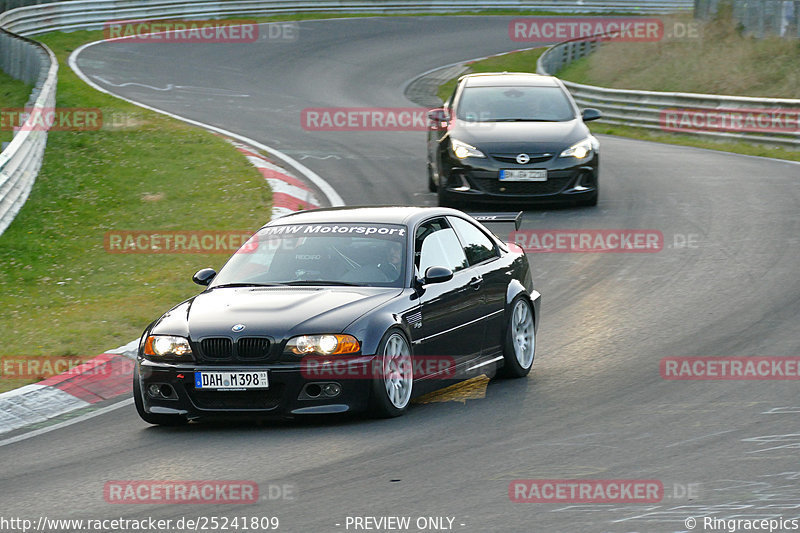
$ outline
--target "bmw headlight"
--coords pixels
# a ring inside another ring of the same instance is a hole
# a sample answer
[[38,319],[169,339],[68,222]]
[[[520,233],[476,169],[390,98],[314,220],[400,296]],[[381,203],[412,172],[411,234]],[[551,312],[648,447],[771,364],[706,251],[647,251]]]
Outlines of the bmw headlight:
[[452,149],[454,154],[457,158],[462,159],[469,157],[485,158],[486,156],[479,150],[475,147],[461,141],[455,139],[451,139],[451,143]]
[[582,159],[588,156],[593,150],[597,149],[599,144],[594,137],[590,136],[566,149],[560,155],[560,157],[574,157],[577,159]]
[[333,355],[357,353],[360,349],[360,345],[357,339],[351,335],[335,334],[325,334],[321,335],[304,335],[291,338],[287,343],[284,353],[288,353],[296,355]]
[[161,335],[149,335],[146,339],[143,352],[145,356],[153,360],[167,359],[192,360],[192,351],[188,339],[179,336]]

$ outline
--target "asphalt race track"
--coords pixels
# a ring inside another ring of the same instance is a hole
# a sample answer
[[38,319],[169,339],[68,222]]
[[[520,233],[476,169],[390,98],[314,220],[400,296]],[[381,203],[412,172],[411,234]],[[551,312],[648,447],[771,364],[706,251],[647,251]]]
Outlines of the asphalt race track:
[[[792,163],[602,136],[601,195],[598,207],[526,211],[523,229],[649,229],[663,233],[664,248],[656,253],[536,253],[529,256],[543,301],[535,368],[529,379],[464,385],[439,401],[414,405],[404,418],[378,421],[357,418],[262,425],[193,425],[178,429],[149,427],[131,406],[2,448],[1,515],[57,518],[278,516],[281,531],[347,532],[347,516],[409,516],[415,532],[418,517],[453,517],[452,530],[470,532],[613,532],[688,531],[685,520],[707,517],[800,518],[800,468],[798,464],[800,403],[796,381],[675,381],[662,379],[658,362],[667,356],[799,356],[800,167]],[[300,127],[301,110],[313,107],[411,107],[402,90],[417,75],[442,65],[520,47],[508,38],[506,17],[420,17],[347,19],[301,23],[297,40],[245,44],[188,44],[111,42],[89,47],[78,58],[79,67],[96,83],[124,97],[242,134],[287,153],[326,179],[349,204],[436,204],[425,183],[425,132],[309,132]],[[262,489],[259,505],[115,505],[104,502],[103,487],[108,480],[252,480]],[[657,479],[664,484],[663,498],[658,503],[514,503],[509,500],[509,482],[519,479],[580,479]],[[272,489],[289,485],[289,494]]]

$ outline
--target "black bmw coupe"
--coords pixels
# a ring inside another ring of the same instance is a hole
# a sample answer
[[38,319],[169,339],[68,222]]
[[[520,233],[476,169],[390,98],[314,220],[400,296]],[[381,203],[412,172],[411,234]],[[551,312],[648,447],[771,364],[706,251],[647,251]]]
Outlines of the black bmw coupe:
[[136,409],[146,422],[171,426],[215,415],[249,415],[292,418],[301,415],[371,410],[376,416],[389,417],[403,414],[414,396],[483,373],[520,377],[527,375],[533,363],[541,295],[534,290],[528,261],[520,248],[502,241],[474,218],[454,209],[403,207],[325,208],[284,216],[262,227],[218,272],[206,268],[194,274],[193,281],[208,288],[176,306],[146,328],[140,340],[133,386]]
[[442,107],[429,111],[430,126],[428,132],[428,187],[431,192],[438,192],[439,206],[454,206],[467,203],[542,204],[546,203],[596,205],[599,191],[599,144],[584,123],[601,117],[599,111],[588,107],[581,112],[561,81],[554,77],[525,73],[485,73],[466,75],[460,78],[455,90]]

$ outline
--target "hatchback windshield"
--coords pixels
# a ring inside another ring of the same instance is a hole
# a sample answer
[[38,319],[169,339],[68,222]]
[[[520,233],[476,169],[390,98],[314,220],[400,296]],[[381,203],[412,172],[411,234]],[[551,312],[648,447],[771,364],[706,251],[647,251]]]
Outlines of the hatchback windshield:
[[398,287],[402,286],[405,270],[406,230],[404,226],[387,224],[341,223],[337,224],[288,224],[265,227],[250,239],[227,263],[213,281],[211,287],[247,285],[269,285],[276,284],[299,285],[349,285]]
[[458,119],[470,122],[531,121],[566,121],[575,119],[574,110],[566,95],[560,87],[522,86],[512,86],[510,87],[466,87],[460,96],[456,113]]

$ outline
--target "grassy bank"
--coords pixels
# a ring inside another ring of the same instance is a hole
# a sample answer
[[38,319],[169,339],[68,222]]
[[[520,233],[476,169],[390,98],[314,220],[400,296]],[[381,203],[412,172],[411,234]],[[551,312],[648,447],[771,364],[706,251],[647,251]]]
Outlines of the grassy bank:
[[[774,37],[758,39],[743,34],[728,13],[724,13],[700,27],[697,38],[669,39],[651,43],[617,42],[606,43],[591,55],[570,65],[558,73],[559,77],[570,81],[613,88],[660,91],[668,91],[778,98],[800,98],[800,46],[797,40]],[[679,24],[700,24],[688,18],[672,19]]]
[[[192,272],[206,266],[220,267],[228,254],[111,254],[104,247],[105,232],[120,230],[172,231],[177,230],[254,230],[270,217],[271,194],[261,175],[227,141],[200,129],[137,107],[89,88],[66,66],[68,54],[82,43],[103,38],[100,32],[53,33],[40,37],[60,59],[57,107],[99,108],[106,123],[97,131],[50,132],[42,169],[27,203],[0,240],[0,330],[5,333],[0,357],[94,355],[136,339],[146,325],[173,304],[200,291],[190,280]],[[0,380],[0,392],[31,381],[5,378]]]

